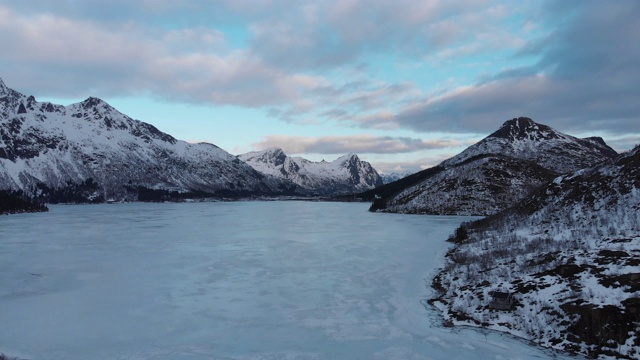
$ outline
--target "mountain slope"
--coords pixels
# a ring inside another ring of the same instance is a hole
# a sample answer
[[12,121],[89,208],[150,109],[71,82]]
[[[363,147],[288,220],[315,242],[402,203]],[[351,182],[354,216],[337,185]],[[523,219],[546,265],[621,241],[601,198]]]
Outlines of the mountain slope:
[[90,98],[80,103],[64,106],[37,102],[33,96],[28,97],[8,88],[0,81],[0,189],[21,190],[25,193],[62,201],[82,201],[116,199],[138,199],[142,192],[152,197],[170,193],[205,193],[211,196],[229,196],[268,195],[291,192],[296,185],[260,174],[230,154],[212,144],[192,144],[178,140],[148,124],[131,118],[121,113],[100,99]]
[[[516,334],[543,345],[594,356],[607,355],[622,358],[637,358],[640,354],[640,211],[640,146],[631,151],[603,164],[561,176],[546,184],[512,208],[496,215],[461,227],[454,238],[459,244],[448,253],[446,267],[435,279],[434,284],[441,292],[441,297],[433,302],[444,311],[446,320],[457,324],[480,325]],[[499,288],[516,295],[511,312],[502,312],[488,309],[490,292]]]
[[312,195],[337,195],[365,191],[382,185],[382,179],[369,163],[361,160],[354,154],[343,156],[331,162],[314,162],[298,157],[289,157],[279,148],[273,148],[265,150],[246,153],[237,157],[262,173],[288,180],[300,186]]
[[381,190],[389,190],[372,204],[371,211],[425,214],[490,215],[516,203],[542,184],[567,171],[572,171],[601,162],[615,156],[616,152],[609,147],[599,138],[579,139],[556,131],[545,125],[538,124],[527,118],[517,118],[506,122],[494,133],[429,171],[421,172],[423,176],[418,180],[415,173],[413,181],[403,186],[401,181],[385,185]]
[[480,156],[472,161],[460,164],[453,168],[447,168],[426,179],[416,186],[411,187],[395,195],[392,200],[387,202],[385,211],[391,212],[421,214],[442,214],[475,215],[493,214],[512,205],[514,201],[523,197],[539,186],[555,177],[554,173],[533,162],[497,155],[499,156]]

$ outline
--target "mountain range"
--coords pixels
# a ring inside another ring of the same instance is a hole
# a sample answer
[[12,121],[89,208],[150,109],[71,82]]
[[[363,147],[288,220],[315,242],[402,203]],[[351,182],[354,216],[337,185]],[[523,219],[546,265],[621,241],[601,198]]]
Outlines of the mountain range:
[[369,190],[382,185],[382,180],[374,168],[367,162],[360,160],[356,154],[345,155],[331,162],[314,162],[298,157],[287,156],[279,147],[265,150],[246,153],[238,156],[238,158],[250,165],[256,170],[264,174],[291,181],[311,194],[318,196],[341,195]]
[[[619,155],[598,137],[579,139],[523,117],[506,121],[496,132],[436,166],[385,184],[372,166],[355,155],[347,155],[330,162],[315,162],[287,155],[277,147],[235,156],[209,143],[192,144],[176,139],[149,124],[129,118],[102,100],[92,97],[67,107],[39,101],[8,88],[0,81],[0,212],[45,211],[37,202],[101,202],[109,200],[176,200],[193,197],[236,198],[258,196],[324,196],[337,198],[372,200],[371,211],[425,214],[486,215],[484,219],[461,225],[449,239],[456,244],[446,255],[445,266],[432,282],[439,295],[430,302],[442,310],[446,323],[477,326],[508,332],[545,346],[591,356],[604,355],[621,358],[638,358],[640,351],[640,147]],[[498,294],[509,294],[508,311],[497,311],[490,306]]]
[[214,145],[206,143],[193,144],[178,140],[147,123],[130,118],[100,99],[91,97],[79,103],[64,106],[38,101],[32,96],[26,96],[8,87],[0,79],[0,189],[32,197],[41,202],[100,202],[110,200],[173,200],[194,197],[231,198],[258,196],[307,196],[315,194],[329,194],[334,189],[343,193],[367,189],[364,184],[368,181],[375,187],[377,173],[368,165],[353,156],[336,165],[344,171],[334,174],[335,187],[324,187],[324,180],[318,180],[319,188],[313,186],[314,179],[310,179],[301,186],[284,177],[261,173],[234,156]]
[[539,124],[528,118],[520,117],[507,121],[496,131],[457,155],[432,168],[428,169],[362,194],[363,198],[377,197],[371,207],[371,211],[377,211],[420,214],[463,215],[491,215],[513,205],[540,186],[563,173],[594,165],[617,156],[616,152],[601,139],[596,137],[581,139],[559,132],[546,125]]

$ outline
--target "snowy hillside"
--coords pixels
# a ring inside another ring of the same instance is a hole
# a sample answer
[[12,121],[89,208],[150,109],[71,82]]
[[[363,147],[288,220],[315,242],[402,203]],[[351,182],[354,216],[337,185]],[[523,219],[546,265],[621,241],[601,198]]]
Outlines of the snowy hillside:
[[70,201],[103,201],[107,199],[135,199],[153,198],[171,193],[204,193],[215,196],[239,196],[286,193],[296,187],[292,184],[260,174],[230,154],[212,144],[192,144],[178,140],[146,123],[129,118],[100,99],[90,98],[80,103],[64,106],[38,102],[32,95],[28,97],[10,89],[0,79],[0,189],[17,190],[49,200]]
[[[610,356],[620,358],[640,358],[640,146],[631,151],[601,165],[561,176],[545,185],[514,207],[495,216],[462,226],[452,238],[458,245],[448,253],[446,266],[434,281],[434,286],[441,291],[441,297],[432,303],[444,310],[446,322],[486,327],[512,333],[542,345],[594,356]],[[515,295],[511,311],[490,310],[488,305],[491,299],[490,292],[497,289]]]
[[361,160],[353,154],[343,156],[331,162],[314,162],[298,157],[289,157],[279,148],[272,148],[266,150],[246,153],[237,157],[261,173],[288,180],[300,186],[315,195],[332,195],[349,194],[369,190],[382,185],[382,180],[374,168],[367,162]]
[[428,178],[416,186],[410,187],[396,195],[386,203],[385,212],[424,214],[484,215],[496,213],[512,205],[514,201],[522,198],[539,186],[555,177],[553,173],[535,163],[502,156],[482,156],[472,162],[464,163],[454,167],[445,169]]
[[471,146],[458,155],[443,162],[420,181],[398,189],[392,194],[376,200],[371,207],[371,211],[423,214],[479,215],[491,215],[516,203],[542,184],[563,173],[594,165],[615,156],[616,152],[609,147],[599,138],[580,139],[560,133],[545,125],[538,124],[527,118],[517,118],[505,122],[500,129],[479,142]]

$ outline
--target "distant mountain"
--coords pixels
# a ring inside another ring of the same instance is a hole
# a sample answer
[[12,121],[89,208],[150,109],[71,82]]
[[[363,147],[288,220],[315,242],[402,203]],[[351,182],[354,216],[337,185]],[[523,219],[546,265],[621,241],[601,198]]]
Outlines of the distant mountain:
[[307,194],[329,196],[354,193],[372,189],[383,184],[382,180],[376,171],[368,162],[360,160],[357,155],[353,154],[343,156],[331,162],[314,162],[298,157],[287,156],[279,147],[265,150],[246,153],[238,156],[239,159],[245,162],[256,170],[264,174],[280,178],[295,183],[305,190]]
[[295,193],[297,187],[291,183],[261,174],[232,155],[212,144],[193,144],[178,140],[148,124],[131,118],[121,113],[102,100],[91,97],[82,102],[66,106],[37,101],[9,88],[0,79],[0,189],[18,191],[51,202],[76,202],[116,200],[158,200],[193,196],[236,197],[287,194]]
[[384,174],[380,174],[380,176],[383,182],[383,184],[388,184],[394,182],[398,180],[406,177],[412,174],[411,172],[399,172],[401,173],[395,172],[391,172],[393,173]]
[[544,183],[563,173],[594,165],[616,156],[616,152],[605,144],[601,138],[579,139],[559,132],[545,125],[538,124],[528,118],[523,117],[507,121],[494,133],[468,148],[458,155],[444,161],[438,166],[415,174],[408,178],[387,185],[363,195],[364,196],[377,192],[379,197],[372,205],[371,211],[426,214],[490,215],[513,205]]
[[[599,165],[565,174],[544,185],[513,207],[493,216],[461,227],[451,239],[458,244],[448,253],[444,270],[434,279],[434,286],[440,290],[440,297],[432,302],[444,311],[446,321],[456,324],[479,325],[515,334],[542,345],[584,354],[591,357],[636,358],[640,355],[640,230],[640,145],[631,151]],[[514,300],[510,312],[490,311],[491,292],[498,289],[503,293],[511,293]]]

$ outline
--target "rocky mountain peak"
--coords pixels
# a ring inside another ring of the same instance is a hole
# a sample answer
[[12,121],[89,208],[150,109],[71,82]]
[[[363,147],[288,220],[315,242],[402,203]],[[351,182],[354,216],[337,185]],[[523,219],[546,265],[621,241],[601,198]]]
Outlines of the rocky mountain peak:
[[111,108],[111,106],[107,103],[101,99],[94,97],[90,97],[85,100],[80,103],[80,104],[84,109],[88,109],[100,107],[106,107]]
[[356,164],[360,161],[359,157],[355,154],[348,154],[341,157],[336,161],[338,161],[345,166],[349,166],[355,164]]
[[589,140],[596,143],[603,145],[608,146],[605,142],[603,138],[601,137],[593,136],[595,137],[589,137],[585,138],[585,140]]
[[541,140],[556,139],[561,137],[555,130],[548,126],[534,122],[532,119],[525,117],[521,117],[517,118],[514,118],[505,122],[499,129],[487,137],[503,138],[510,140],[536,139]]
[[270,148],[265,151],[261,157],[261,160],[267,163],[272,163],[277,166],[284,164],[285,160],[286,160],[287,156],[281,148],[275,147],[274,148]]
[[245,162],[261,173],[289,180],[305,189],[309,194],[324,195],[346,194],[374,188],[382,184],[382,181],[377,173],[369,163],[360,160],[356,154],[345,155],[331,162],[322,161],[315,162],[299,157],[289,157],[279,148],[272,148],[261,151],[256,151],[244,154],[238,155],[239,159]]
[[12,89],[7,87],[0,78],[0,114],[2,117],[6,117],[14,115],[19,110],[19,106],[21,101],[24,96],[20,93]]
[[6,86],[2,79],[0,77],[0,96],[6,95],[7,94],[9,90]]
[[548,126],[534,122],[531,118],[521,117],[507,121],[496,131],[479,142],[471,146],[459,154],[443,162],[443,167],[451,167],[482,156],[495,155],[509,156],[523,160],[532,161],[558,174],[591,166],[609,158],[616,156],[616,152],[608,146],[602,140],[588,139],[581,139],[559,132]]
[[281,148],[277,147],[273,147],[260,151],[256,151],[247,153],[239,156],[240,160],[246,161],[257,162],[277,166],[281,166],[287,160],[287,156]]
[[372,206],[373,210],[397,212],[469,215],[491,215],[514,204],[535,189],[561,174],[593,166],[611,159],[618,154],[606,145],[602,139],[580,139],[557,131],[546,125],[537,123],[529,118],[520,117],[507,121],[495,132],[453,157],[442,162],[439,166],[417,174],[408,181],[388,188],[395,189]]

